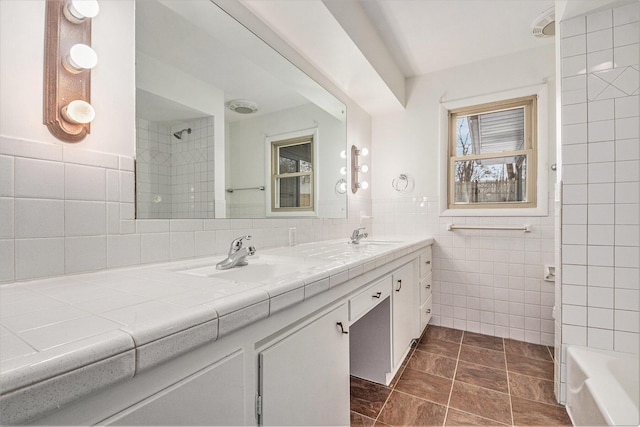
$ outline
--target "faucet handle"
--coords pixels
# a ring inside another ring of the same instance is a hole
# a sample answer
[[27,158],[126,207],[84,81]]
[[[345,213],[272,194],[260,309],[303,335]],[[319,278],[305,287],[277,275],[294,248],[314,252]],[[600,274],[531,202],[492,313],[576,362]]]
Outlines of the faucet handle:
[[230,252],[231,251],[236,251],[242,248],[242,241],[246,239],[246,240],[250,240],[251,239],[251,235],[245,235],[247,236],[242,236],[235,239],[231,242]]
[[369,237],[367,232],[360,233],[361,231],[366,230],[366,227],[361,227],[353,230],[351,237],[351,244],[358,244],[361,239]]
[[365,227],[361,227],[353,230],[352,235],[353,240],[359,236],[360,236],[360,231],[364,230],[367,228]]

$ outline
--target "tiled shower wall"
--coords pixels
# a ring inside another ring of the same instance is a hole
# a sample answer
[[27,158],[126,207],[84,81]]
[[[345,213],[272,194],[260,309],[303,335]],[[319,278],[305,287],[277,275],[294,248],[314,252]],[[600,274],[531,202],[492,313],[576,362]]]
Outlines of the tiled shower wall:
[[136,123],[137,170],[136,177],[136,212],[138,217],[150,219],[170,218],[172,209],[171,168],[171,129],[169,125],[161,122],[155,122],[137,118]]
[[347,238],[353,229],[361,224],[368,227],[370,221],[358,219],[357,212],[368,211],[369,200],[365,197],[349,198],[349,208],[356,219],[162,219],[134,220],[134,164],[132,158],[78,149],[68,145],[41,143],[0,136],[0,253],[0,283],[172,260],[226,253],[232,238],[248,234],[253,236],[252,244],[259,250],[288,244],[288,229],[296,226],[298,244],[329,239]]
[[[214,117],[205,117],[191,120],[171,128],[172,190],[172,218],[214,218],[214,186],[215,182],[214,171]],[[185,128],[192,128],[191,134],[184,132],[181,140],[177,140],[172,134]]]
[[[640,85],[640,4],[634,3],[570,19],[561,23],[562,92],[562,177],[563,183],[562,222],[562,346],[575,345],[626,352],[638,353],[640,345],[640,139],[639,89]],[[563,402],[565,392],[563,383],[561,392]],[[564,356],[562,370],[566,370]]]
[[[164,122],[155,122],[142,119],[137,119],[137,156],[136,169],[137,217],[146,219],[175,218],[214,218],[214,120],[212,116],[182,122],[177,125]],[[181,139],[177,139],[173,134],[187,128],[191,128],[191,133],[184,132]]]
[[[435,198],[407,196],[386,200],[375,200],[373,206],[375,222],[373,231],[377,234],[426,234],[434,237],[433,254],[433,314],[431,323],[448,327],[546,345],[553,345],[554,326],[552,316],[554,301],[554,284],[543,280],[544,266],[554,264],[554,216],[534,217],[440,217],[439,200]],[[451,223],[458,225],[531,225],[531,232],[490,230],[465,230],[447,231],[447,225]]]

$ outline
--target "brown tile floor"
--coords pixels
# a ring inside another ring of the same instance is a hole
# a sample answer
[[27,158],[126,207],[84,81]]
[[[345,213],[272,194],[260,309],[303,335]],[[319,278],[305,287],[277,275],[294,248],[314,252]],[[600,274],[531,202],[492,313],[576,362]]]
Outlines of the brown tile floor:
[[389,387],[352,377],[351,382],[351,426],[466,426],[470,425],[549,426],[554,425],[571,426],[571,422],[564,408],[556,403],[553,391],[553,350],[544,346],[430,325],[416,346],[411,350],[402,367]]

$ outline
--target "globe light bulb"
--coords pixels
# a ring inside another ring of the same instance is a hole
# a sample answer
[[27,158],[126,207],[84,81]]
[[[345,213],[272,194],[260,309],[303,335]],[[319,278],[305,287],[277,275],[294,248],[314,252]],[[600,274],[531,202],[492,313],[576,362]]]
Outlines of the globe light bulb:
[[89,123],[94,120],[95,116],[95,111],[91,104],[81,100],[74,100],[62,108],[61,113],[64,119],[71,123],[76,124],[84,124]]
[[83,44],[74,44],[65,57],[63,64],[67,70],[75,74],[77,74],[87,69],[90,69],[96,66],[98,58],[94,50],[90,46]]
[[99,5],[97,0],[70,0],[65,5],[63,9],[63,13],[70,22],[77,24],[83,22],[87,18],[93,18],[99,14]]

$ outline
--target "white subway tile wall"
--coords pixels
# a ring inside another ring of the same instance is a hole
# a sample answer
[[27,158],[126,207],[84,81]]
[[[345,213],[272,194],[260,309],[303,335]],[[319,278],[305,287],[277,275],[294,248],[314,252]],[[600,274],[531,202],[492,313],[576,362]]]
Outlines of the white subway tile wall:
[[223,255],[228,249],[231,240],[241,235],[252,234],[252,243],[259,249],[287,245],[289,227],[297,227],[298,243],[341,238],[347,239],[353,229],[359,226],[371,226],[369,218],[360,219],[357,213],[369,211],[370,201],[360,196],[349,199],[350,211],[356,213],[351,219],[152,219],[135,220],[134,159],[102,153],[79,150],[69,145],[50,144],[0,137],[0,284],[18,281],[155,262],[163,262],[197,256]]
[[[546,345],[554,345],[554,325],[552,315],[554,300],[554,283],[543,281],[544,265],[554,265],[554,214],[543,217],[440,217],[439,201],[426,197],[402,197],[393,199],[373,201],[375,235],[408,235],[425,233],[434,237],[433,262],[433,295],[432,324]],[[532,231],[528,234],[521,231],[465,230],[447,231],[448,223],[464,225],[515,225],[532,224]],[[583,226],[581,238],[586,239],[586,226]]]
[[[565,401],[566,381],[565,347],[569,345],[581,345],[595,348],[638,353],[640,346],[639,314],[640,288],[640,134],[639,94],[640,82],[639,60],[640,44],[640,4],[634,3],[571,19],[560,23],[562,70],[561,88],[563,109],[562,124],[563,181],[562,218],[562,313],[556,320],[556,330],[561,331],[562,359],[560,378],[555,378],[561,401]],[[586,91],[586,99],[578,95]]]

